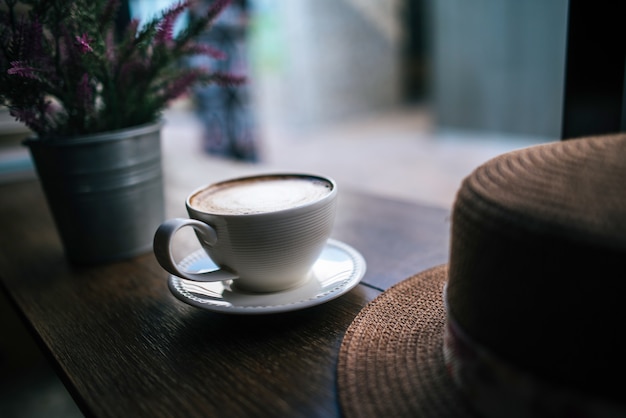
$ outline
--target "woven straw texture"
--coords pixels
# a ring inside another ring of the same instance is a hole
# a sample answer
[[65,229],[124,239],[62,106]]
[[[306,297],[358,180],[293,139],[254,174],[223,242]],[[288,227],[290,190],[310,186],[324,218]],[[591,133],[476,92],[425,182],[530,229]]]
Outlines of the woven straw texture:
[[536,229],[547,230],[562,237],[608,246],[626,248],[626,223],[623,218],[626,199],[624,178],[626,174],[626,135],[620,134],[577,139],[535,146],[500,155],[479,167],[465,179],[455,202],[456,210],[471,210],[471,217],[479,217],[483,227],[510,225],[522,225],[524,229]]
[[448,375],[444,364],[442,348],[446,315],[442,299],[443,284],[448,280],[448,302],[452,316],[471,337],[514,366],[559,385],[618,400],[623,399],[626,364],[623,354],[624,297],[626,286],[624,265],[626,253],[626,135],[610,135],[565,141],[532,147],[502,155],[477,168],[461,185],[453,211],[450,262],[414,276],[389,289],[365,307],[348,329],[340,350],[337,379],[342,410],[347,417],[471,417],[471,410]]
[[626,317],[623,300],[626,289],[624,277],[626,254],[626,135],[608,135],[564,141],[531,147],[498,156],[475,170],[461,185],[453,211],[448,283],[448,300],[451,314],[474,340],[489,348],[504,360],[545,380],[617,400],[624,398],[626,363],[621,342]]
[[355,319],[347,331],[341,346],[338,365],[338,386],[342,411],[346,417],[455,417],[461,418],[473,416],[448,375],[444,363],[442,348],[445,313],[442,300],[442,293],[447,274],[446,266],[439,266],[414,276],[392,287],[366,306]]

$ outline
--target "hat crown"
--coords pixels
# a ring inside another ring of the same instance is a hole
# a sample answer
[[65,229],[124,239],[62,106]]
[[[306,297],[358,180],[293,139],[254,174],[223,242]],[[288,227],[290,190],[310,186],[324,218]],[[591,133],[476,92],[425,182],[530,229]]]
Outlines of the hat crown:
[[452,234],[447,295],[449,314],[469,336],[505,361],[542,379],[620,401],[626,387],[621,377],[626,373],[626,358],[622,354],[621,340],[626,323],[626,310],[622,307],[626,281],[626,134],[563,141],[527,148],[502,155],[484,164],[465,179],[458,193],[452,216]]

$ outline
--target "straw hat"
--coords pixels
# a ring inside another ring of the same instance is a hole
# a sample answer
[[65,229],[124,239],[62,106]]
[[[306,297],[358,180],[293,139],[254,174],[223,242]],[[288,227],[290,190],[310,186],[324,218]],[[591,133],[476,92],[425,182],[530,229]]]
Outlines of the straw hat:
[[341,347],[338,366],[338,386],[342,410],[346,416],[388,417],[407,416],[446,417],[535,417],[539,416],[596,417],[626,416],[626,218],[626,135],[610,135],[563,141],[527,148],[502,155],[477,168],[462,184],[453,207],[449,264],[432,268],[393,286],[364,308],[349,327]]

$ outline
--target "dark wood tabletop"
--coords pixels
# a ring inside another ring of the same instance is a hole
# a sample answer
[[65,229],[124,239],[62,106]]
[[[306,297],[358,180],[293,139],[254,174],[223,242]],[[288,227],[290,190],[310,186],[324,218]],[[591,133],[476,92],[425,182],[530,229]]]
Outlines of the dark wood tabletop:
[[9,299],[55,367],[58,374],[85,415],[108,417],[205,417],[212,416],[331,417],[340,415],[335,376],[336,361],[344,332],[361,309],[385,289],[420,271],[447,261],[449,220],[448,210],[342,190],[333,237],[350,245],[362,253],[367,263],[367,272],[359,285],[343,296],[321,305],[293,312],[267,315],[230,315],[210,312],[182,303],[171,294],[167,285],[168,274],[162,270],[151,253],[128,260],[89,267],[70,265],[64,257],[63,250],[38,182],[24,181],[0,186],[0,282]]

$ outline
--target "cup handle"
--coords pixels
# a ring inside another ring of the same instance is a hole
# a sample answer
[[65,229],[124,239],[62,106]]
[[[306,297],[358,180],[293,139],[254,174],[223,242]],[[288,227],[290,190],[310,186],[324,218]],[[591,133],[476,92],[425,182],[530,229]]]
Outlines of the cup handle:
[[168,272],[176,276],[193,281],[206,282],[224,281],[238,278],[236,273],[221,268],[217,270],[199,273],[189,272],[179,269],[174,260],[171,249],[171,241],[177,231],[185,226],[189,226],[193,228],[197,231],[200,238],[206,245],[213,246],[217,241],[217,234],[214,228],[207,224],[198,220],[182,218],[174,218],[167,220],[161,224],[155,233],[153,245],[154,253],[160,265]]

